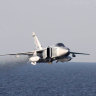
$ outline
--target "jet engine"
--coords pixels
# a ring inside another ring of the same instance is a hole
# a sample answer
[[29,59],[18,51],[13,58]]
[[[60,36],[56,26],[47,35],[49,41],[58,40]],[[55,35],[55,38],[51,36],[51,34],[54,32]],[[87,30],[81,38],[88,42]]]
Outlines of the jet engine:
[[52,49],[53,48],[49,47],[47,49],[47,58],[46,56],[47,61],[51,63],[52,61]]
[[49,47],[47,49],[47,57],[48,59],[52,57],[52,49],[53,48]]

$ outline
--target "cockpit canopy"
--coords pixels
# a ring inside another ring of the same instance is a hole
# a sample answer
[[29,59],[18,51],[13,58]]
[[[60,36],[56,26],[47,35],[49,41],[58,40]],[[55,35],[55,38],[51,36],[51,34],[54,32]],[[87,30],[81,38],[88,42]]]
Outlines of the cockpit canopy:
[[54,46],[60,47],[64,47],[66,46],[62,43],[58,43]]

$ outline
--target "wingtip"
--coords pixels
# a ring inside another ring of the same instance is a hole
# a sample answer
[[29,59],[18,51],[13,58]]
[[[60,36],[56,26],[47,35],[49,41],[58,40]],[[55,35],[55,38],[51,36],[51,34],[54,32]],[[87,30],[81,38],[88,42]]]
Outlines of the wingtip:
[[0,55],[1,56],[7,56],[5,55]]
[[83,54],[88,55],[89,55],[91,54],[85,53]]

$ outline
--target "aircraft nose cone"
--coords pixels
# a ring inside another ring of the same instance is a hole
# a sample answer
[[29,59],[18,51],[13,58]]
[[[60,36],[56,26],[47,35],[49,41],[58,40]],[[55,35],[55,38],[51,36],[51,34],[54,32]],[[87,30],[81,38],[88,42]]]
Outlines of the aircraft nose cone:
[[70,49],[68,48],[67,47],[68,53],[70,53]]
[[70,50],[71,49],[67,48],[68,50],[67,55],[71,54],[70,53]]

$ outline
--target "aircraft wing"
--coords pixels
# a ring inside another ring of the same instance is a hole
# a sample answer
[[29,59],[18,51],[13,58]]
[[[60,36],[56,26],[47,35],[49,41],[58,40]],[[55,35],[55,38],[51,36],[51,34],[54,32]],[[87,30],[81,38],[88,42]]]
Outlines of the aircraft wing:
[[33,55],[35,51],[38,53],[40,53],[44,51],[45,49],[41,50],[38,50],[27,52],[18,53],[14,54],[8,54],[0,55],[0,56],[13,55],[29,55],[27,56]]
[[0,55],[1,56],[12,55],[33,55],[34,52],[25,52],[23,53],[22,51],[22,53],[10,54]]
[[85,55],[89,55],[91,54],[84,53],[72,52],[69,53],[74,54],[78,54]]

